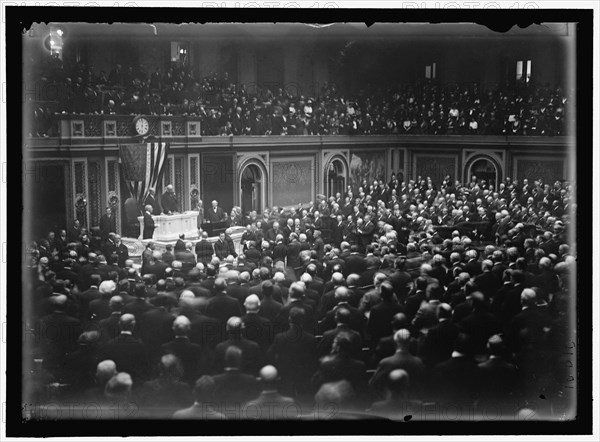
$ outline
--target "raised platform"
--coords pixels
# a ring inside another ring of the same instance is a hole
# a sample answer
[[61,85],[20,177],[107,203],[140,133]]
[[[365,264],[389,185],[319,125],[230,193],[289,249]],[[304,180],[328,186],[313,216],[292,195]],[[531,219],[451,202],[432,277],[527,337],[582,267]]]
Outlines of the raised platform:
[[[165,252],[167,244],[175,245],[179,236],[177,235],[176,239],[169,240],[130,238],[126,237],[122,237],[122,242],[128,247],[129,255],[131,258],[140,257],[145,249],[148,242],[154,242],[157,251]],[[231,227],[233,232],[231,236],[234,242],[238,254],[241,254],[241,238],[245,229],[244,227]],[[186,234],[185,242],[191,242],[194,246],[200,239],[197,234],[197,228],[194,235],[194,236],[190,237]],[[218,236],[208,237],[209,242],[213,243],[218,240]]]

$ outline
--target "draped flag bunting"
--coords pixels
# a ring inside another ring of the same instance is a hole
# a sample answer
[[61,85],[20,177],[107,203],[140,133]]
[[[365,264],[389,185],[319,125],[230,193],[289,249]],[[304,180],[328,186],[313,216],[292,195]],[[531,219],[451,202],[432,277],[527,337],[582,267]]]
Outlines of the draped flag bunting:
[[127,183],[131,194],[137,201],[139,206],[142,207],[150,188],[156,188],[162,176],[168,149],[168,143],[151,142],[139,144],[130,144],[120,145],[120,153],[119,160],[124,179]]

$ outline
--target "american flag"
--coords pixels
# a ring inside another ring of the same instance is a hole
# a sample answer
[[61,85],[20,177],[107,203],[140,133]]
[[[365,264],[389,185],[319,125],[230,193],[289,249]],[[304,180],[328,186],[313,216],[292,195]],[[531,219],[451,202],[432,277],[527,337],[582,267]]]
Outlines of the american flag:
[[125,181],[128,183],[131,195],[136,198],[140,206],[144,203],[150,188],[155,188],[160,181],[163,172],[168,149],[168,143],[148,142],[150,143],[120,145],[120,156],[119,160]]

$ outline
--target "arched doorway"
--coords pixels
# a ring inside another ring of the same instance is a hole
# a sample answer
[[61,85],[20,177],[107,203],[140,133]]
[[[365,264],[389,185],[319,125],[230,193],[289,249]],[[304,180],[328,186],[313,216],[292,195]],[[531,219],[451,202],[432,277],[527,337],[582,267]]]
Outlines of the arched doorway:
[[261,170],[256,164],[250,164],[244,168],[241,177],[241,202],[242,212],[246,214],[252,211],[256,211],[260,213],[262,212],[263,175]]
[[484,158],[479,158],[474,161],[469,168],[468,173],[469,180],[473,180],[474,177],[478,183],[482,181],[480,180],[484,180],[488,185],[493,184],[495,189],[497,188],[498,170],[495,164],[491,160]]
[[338,192],[343,196],[345,192],[346,180],[346,169],[343,163],[340,159],[335,159],[330,162],[327,172],[327,180],[326,178],[327,187],[326,192],[327,196],[335,196]]

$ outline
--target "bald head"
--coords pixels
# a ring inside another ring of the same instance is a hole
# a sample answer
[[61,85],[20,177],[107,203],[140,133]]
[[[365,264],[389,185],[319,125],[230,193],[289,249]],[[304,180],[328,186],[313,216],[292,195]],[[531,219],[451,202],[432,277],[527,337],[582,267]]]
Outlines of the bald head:
[[117,368],[115,362],[111,360],[105,360],[98,363],[96,370],[96,379],[99,384],[104,384],[112,377],[117,373]]
[[227,320],[226,327],[226,331],[229,333],[241,333],[241,331],[243,327],[243,323],[240,317],[232,316]]
[[254,294],[253,294],[251,295],[250,295],[245,299],[244,306],[247,312],[258,312],[258,311],[260,307],[260,300],[258,296]]
[[344,286],[340,286],[335,289],[334,296],[335,300],[339,302],[346,301],[349,299],[349,294],[348,289]]
[[176,318],[173,322],[172,328],[175,336],[187,336],[191,328],[191,321],[185,316],[181,315]]
[[408,345],[411,337],[409,330],[405,329],[401,329],[394,333],[393,339],[397,349],[403,349],[407,348]]
[[127,313],[122,315],[119,320],[119,326],[121,331],[133,331],[136,322],[135,320],[135,316],[132,314]]
[[261,381],[266,384],[271,384],[275,383],[278,377],[278,373],[277,369],[273,366],[271,365],[267,365],[262,368],[259,373]]

